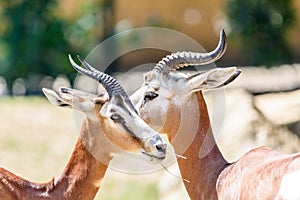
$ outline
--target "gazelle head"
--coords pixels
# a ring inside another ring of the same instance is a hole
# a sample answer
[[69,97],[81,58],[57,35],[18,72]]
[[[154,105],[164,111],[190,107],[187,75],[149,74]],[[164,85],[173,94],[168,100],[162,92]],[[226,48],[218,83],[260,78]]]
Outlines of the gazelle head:
[[72,89],[65,88],[61,88],[59,92],[55,92],[44,88],[43,91],[52,104],[64,107],[69,107],[83,112],[87,116],[88,120],[98,121],[97,122],[102,133],[116,146],[122,150],[134,152],[141,150],[143,153],[151,157],[164,160],[166,152],[166,144],[157,132],[156,132],[145,123],[140,117],[125,91],[119,83],[112,77],[93,68],[84,60],[78,56],[78,58],[85,68],[79,67],[72,59],[69,55],[69,59],[72,65],[77,71],[98,81],[104,88],[108,92],[99,96]]
[[[235,79],[239,75],[241,71],[235,67],[223,68],[216,68],[203,73],[198,73],[193,75],[189,75],[184,73],[176,72],[176,69],[182,68],[184,67],[209,64],[219,59],[224,53],[226,49],[226,36],[223,29],[220,33],[220,38],[218,46],[212,52],[206,53],[182,52],[173,53],[165,57],[155,66],[153,70],[144,75],[144,84],[130,97],[142,117],[147,123],[150,123],[152,128],[160,128],[160,132],[169,132],[179,127],[175,127],[180,123],[178,117],[183,105],[190,108],[194,106],[191,103],[192,94],[196,91],[217,88],[226,85]],[[164,124],[160,124],[163,120]]]

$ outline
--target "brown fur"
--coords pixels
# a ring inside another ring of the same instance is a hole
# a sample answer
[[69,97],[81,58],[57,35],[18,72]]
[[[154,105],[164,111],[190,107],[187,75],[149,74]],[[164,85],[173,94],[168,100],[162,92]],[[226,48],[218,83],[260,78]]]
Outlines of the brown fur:
[[[217,199],[217,194],[215,188],[217,179],[219,174],[221,170],[227,163],[220,152],[215,143],[210,125],[210,122],[206,105],[203,97],[201,92],[197,92],[196,95],[198,103],[198,107],[200,115],[200,118],[197,131],[194,139],[187,149],[182,155],[188,159],[183,159],[181,158],[177,161],[183,178],[188,180],[190,182],[184,182],[186,188],[189,195],[192,200],[197,199]],[[209,145],[213,149],[204,157],[200,159],[199,153],[204,146],[205,145]],[[174,139],[171,137],[177,133],[168,132],[167,134],[171,136],[170,141]],[[174,145],[175,151],[177,150],[176,145]],[[206,141],[206,144],[202,141]]]
[[[276,199],[275,197],[282,199],[283,197],[279,196],[278,192],[280,188],[282,179],[285,175],[300,169],[300,154],[285,155],[275,151],[267,147],[260,147],[250,151],[239,159],[237,162],[233,163],[225,169],[224,169],[220,175],[217,186],[217,190],[219,199]],[[234,181],[236,187],[232,187]]]
[[94,198],[99,188],[99,183],[104,176],[107,168],[106,164],[103,164],[93,157],[82,142],[82,138],[83,138],[90,134],[89,125],[87,119],[82,126],[80,136],[78,139],[70,159],[62,174],[45,183],[36,183],[28,181],[21,177],[17,176],[3,168],[0,168],[0,200],[21,200],[49,199],[57,200],[62,199],[67,200],[82,199],[86,200]]
[[[188,193],[192,200],[222,199],[226,200],[231,199],[283,199],[278,193],[283,176],[300,169],[300,154],[285,155],[277,152],[267,147],[259,147],[249,152],[240,158],[237,162],[229,164],[224,158],[217,146],[211,130],[209,117],[206,104],[201,92],[196,92],[200,117],[198,129],[195,137],[191,144],[183,154],[187,159],[180,158],[178,161],[179,167],[183,178],[191,182],[184,182]],[[198,154],[206,148],[212,149],[205,157],[201,158]],[[170,142],[176,133],[168,132]]]
[[[55,200],[62,199],[67,200],[82,199],[86,200],[94,198],[100,186],[100,180],[104,177],[108,164],[112,158],[110,153],[116,153],[122,150],[133,151],[150,148],[141,142],[141,138],[137,138],[131,135],[125,130],[121,130],[117,127],[110,124],[110,119],[99,114],[104,103],[96,97],[97,102],[94,105],[94,97],[83,92],[65,88],[58,94],[50,90],[43,89],[48,98],[54,105],[63,106],[67,105],[76,109],[85,111],[86,118],[83,123],[79,137],[70,159],[62,174],[54,178],[50,181],[46,183],[37,183],[31,182],[4,169],[0,167],[0,199],[8,200],[12,199],[16,200],[47,199],[51,199]],[[150,131],[152,130],[158,137],[158,134],[148,127]],[[139,120],[144,123],[140,118]]]

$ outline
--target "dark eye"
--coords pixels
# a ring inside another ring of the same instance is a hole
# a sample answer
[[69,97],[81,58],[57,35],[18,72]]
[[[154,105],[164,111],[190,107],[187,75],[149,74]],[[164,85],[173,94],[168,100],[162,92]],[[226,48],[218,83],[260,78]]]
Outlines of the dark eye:
[[117,122],[122,120],[122,117],[118,114],[112,114],[110,117],[112,120]]
[[145,101],[152,100],[158,96],[158,94],[154,92],[150,91],[152,92],[146,92],[145,95],[144,99]]

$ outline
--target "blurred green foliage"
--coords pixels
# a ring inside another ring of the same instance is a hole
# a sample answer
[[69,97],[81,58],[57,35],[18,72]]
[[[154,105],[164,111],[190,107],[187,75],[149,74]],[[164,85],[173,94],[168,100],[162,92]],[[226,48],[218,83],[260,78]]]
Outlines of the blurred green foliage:
[[281,64],[290,62],[290,51],[287,44],[286,35],[289,28],[295,20],[295,11],[292,4],[292,0],[229,0],[227,4],[227,12],[232,30],[232,36],[240,41],[242,46],[241,47],[247,64],[258,65],[268,65],[268,66]]
[[[34,94],[39,93],[39,84],[42,78],[46,76],[56,77],[59,74],[65,74],[72,82],[77,73],[73,70],[68,61],[67,54],[79,54],[84,57],[90,51],[100,42],[114,34],[115,26],[115,1],[111,0],[96,0],[82,1],[76,11],[78,13],[71,18],[62,17],[61,10],[58,9],[58,0],[2,0],[0,3],[0,16],[1,20],[0,29],[0,76],[4,76],[7,82],[8,89],[11,91],[13,83],[16,79],[20,78],[26,85],[26,94]],[[227,11],[232,30],[232,36],[240,42],[242,51],[241,55],[246,58],[242,61],[248,65],[276,65],[290,62],[290,52],[286,40],[286,36],[289,28],[295,20],[295,12],[292,5],[292,0],[229,0],[227,4]],[[110,56],[118,51],[117,44],[111,43],[109,54],[102,57]],[[161,23],[159,18],[153,17],[148,23],[154,27]],[[110,65],[106,72],[114,72],[118,67],[117,61]]]
[[27,79],[34,74],[39,74],[55,76],[61,73],[69,75],[74,72],[67,64],[67,53],[73,53],[71,48],[64,36],[63,30],[67,23],[57,18],[53,13],[53,9],[55,8],[56,2],[52,0],[35,0],[13,1],[5,0],[1,2],[2,16],[5,22],[5,29],[1,37],[1,42],[5,47],[2,52],[4,54],[2,58],[2,65],[0,69],[0,74],[6,78],[7,84],[10,90],[14,79],[21,77]]
[[65,74],[72,82],[76,76],[75,72],[68,62],[68,54],[77,54],[84,56],[99,42],[113,33],[113,25],[110,19],[106,19],[108,15],[107,12],[112,12],[113,0],[101,0],[89,1],[81,3],[80,8],[79,18],[70,20],[60,16],[57,10],[58,8],[57,0],[2,0],[0,3],[0,15],[2,23],[0,27],[0,75],[5,77],[9,91],[11,91],[14,80],[18,78],[24,78],[26,85],[26,94],[36,94],[40,92],[38,85],[43,77],[48,76],[55,77],[60,74]]

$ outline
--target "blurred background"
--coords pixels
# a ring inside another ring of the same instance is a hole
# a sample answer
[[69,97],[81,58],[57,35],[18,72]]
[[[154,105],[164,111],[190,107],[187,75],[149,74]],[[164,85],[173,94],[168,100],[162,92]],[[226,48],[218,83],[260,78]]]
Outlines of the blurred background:
[[[74,119],[72,111],[57,109],[40,96],[42,87],[53,88],[72,86],[77,75],[68,62],[67,55],[71,53],[86,56],[97,44],[115,34],[133,28],[150,26],[169,28],[183,33],[196,40],[208,51],[214,49],[217,43],[220,29],[224,28],[228,37],[228,46],[225,55],[217,62],[217,66],[238,66],[243,69],[242,75],[226,89],[226,115],[221,135],[217,138],[219,146],[227,159],[233,161],[251,148],[261,145],[267,145],[287,153],[300,151],[300,63],[300,36],[300,0],[223,0],[203,1],[197,0],[181,1],[177,0],[151,1],[91,0],[85,1],[57,0],[0,0],[0,7],[0,161],[1,165],[24,177],[37,181],[44,181],[60,173],[67,161],[77,137]],[[121,174],[110,170],[96,199],[188,199],[180,180],[163,171],[142,176]],[[109,66],[106,73],[125,72],[132,67],[146,63],[157,62],[169,52],[153,49],[145,49],[128,53]],[[138,72],[132,79],[137,86],[141,81],[142,74]],[[137,38],[132,37],[128,42],[139,42]],[[111,47],[118,51],[118,43]],[[178,171],[175,164],[171,170]],[[212,108],[208,97],[208,107]]]
[[[16,0],[12,1],[2,0],[0,4],[0,15],[1,19],[0,30],[0,95],[4,93],[8,94],[25,95],[39,94],[41,86],[48,86],[60,75],[74,81],[76,74],[68,64],[67,53],[78,54],[84,56],[103,40],[115,34],[132,28],[149,26],[169,28],[183,33],[196,40],[208,51],[214,49],[218,40],[219,30],[224,28],[229,38],[227,52],[217,65],[259,66],[263,65],[268,67],[300,62],[300,40],[298,34],[300,30],[300,18],[298,14],[300,10],[300,2],[295,0],[278,0],[274,1],[266,0],[261,1],[255,0],[246,1],[238,0],[216,0],[209,2],[197,0],[186,1],[156,0],[142,3],[136,0],[131,1],[130,3],[118,0],[92,0],[86,1],[80,0],[76,1],[66,0],[59,1],[51,0],[32,1],[26,0]],[[145,50],[133,52],[122,57],[109,68],[109,72],[124,71],[133,66],[150,61],[154,62],[159,60],[168,53],[157,50]],[[118,49],[117,43],[113,48]]]

